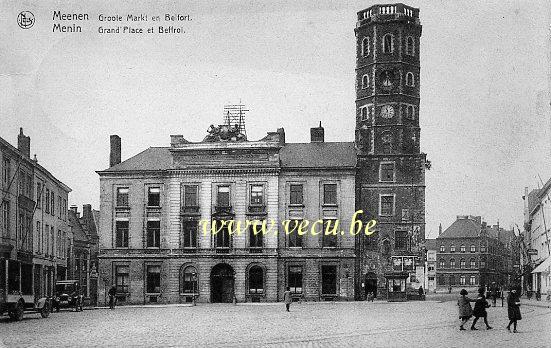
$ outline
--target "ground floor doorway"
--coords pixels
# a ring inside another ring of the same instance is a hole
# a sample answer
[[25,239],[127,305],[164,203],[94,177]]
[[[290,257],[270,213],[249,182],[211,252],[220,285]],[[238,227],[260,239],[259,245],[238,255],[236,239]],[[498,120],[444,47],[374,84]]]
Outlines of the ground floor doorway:
[[234,279],[235,273],[233,269],[230,265],[224,263],[220,263],[213,267],[211,273],[211,303],[229,303],[233,302],[234,294]]

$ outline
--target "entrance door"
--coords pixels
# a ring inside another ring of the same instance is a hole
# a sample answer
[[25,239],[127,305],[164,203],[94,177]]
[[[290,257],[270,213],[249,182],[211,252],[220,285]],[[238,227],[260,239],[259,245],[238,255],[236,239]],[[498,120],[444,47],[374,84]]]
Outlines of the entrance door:
[[234,292],[234,271],[232,267],[227,264],[219,264],[214,266],[211,272],[211,302],[216,303],[229,303],[233,302]]
[[365,295],[367,299],[369,292],[373,293],[374,297],[377,297],[377,277],[375,273],[371,272],[370,272],[366,274],[365,279]]

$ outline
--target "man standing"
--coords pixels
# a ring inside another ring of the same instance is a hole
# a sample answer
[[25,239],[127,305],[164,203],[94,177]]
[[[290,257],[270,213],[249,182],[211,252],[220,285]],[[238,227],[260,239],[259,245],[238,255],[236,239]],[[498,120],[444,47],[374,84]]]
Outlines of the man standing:
[[290,289],[291,288],[287,287],[285,292],[284,293],[284,297],[283,299],[286,306],[286,311],[289,312],[290,305],[292,301],[292,299]]
[[114,309],[115,305],[116,288],[115,285],[112,285],[108,292],[109,298],[109,305],[110,309]]

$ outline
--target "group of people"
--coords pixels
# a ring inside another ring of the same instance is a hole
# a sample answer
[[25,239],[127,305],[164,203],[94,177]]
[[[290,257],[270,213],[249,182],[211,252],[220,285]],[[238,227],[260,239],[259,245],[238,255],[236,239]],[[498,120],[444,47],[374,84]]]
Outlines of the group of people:
[[[460,297],[458,301],[459,311],[459,317],[461,321],[460,330],[467,330],[463,327],[473,315],[474,319],[470,329],[473,330],[478,330],[475,326],[479,318],[483,318],[487,330],[492,329],[488,322],[486,308],[490,308],[490,305],[486,299],[485,292],[485,287],[478,288],[478,297],[474,299],[467,297],[468,293],[464,288],[460,292]],[[506,327],[508,331],[511,331],[511,325],[513,325],[513,332],[517,333],[517,321],[522,319],[520,311],[520,295],[518,294],[516,289],[512,289],[507,298],[507,302],[509,323]],[[471,306],[470,302],[475,302],[474,309]]]

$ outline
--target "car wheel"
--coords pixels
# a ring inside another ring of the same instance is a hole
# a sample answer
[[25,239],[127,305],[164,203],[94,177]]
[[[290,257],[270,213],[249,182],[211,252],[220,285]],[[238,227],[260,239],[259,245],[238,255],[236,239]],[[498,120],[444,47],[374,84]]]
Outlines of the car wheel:
[[50,307],[48,303],[45,303],[40,312],[42,318],[46,318],[50,315],[51,309],[50,311]]

